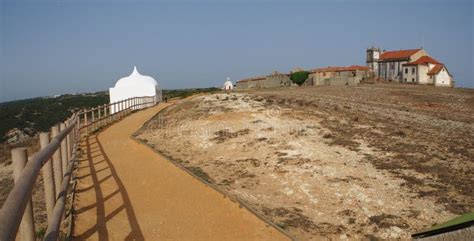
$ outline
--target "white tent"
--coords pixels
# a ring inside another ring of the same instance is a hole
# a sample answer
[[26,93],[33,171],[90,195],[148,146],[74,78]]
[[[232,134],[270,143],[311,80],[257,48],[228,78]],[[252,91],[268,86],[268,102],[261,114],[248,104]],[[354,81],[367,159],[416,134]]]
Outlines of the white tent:
[[[120,79],[116,82],[115,86],[109,89],[110,99],[110,103],[114,103],[122,100],[134,97],[141,97],[146,96],[151,97],[151,96],[155,97],[155,101],[158,102],[162,100],[162,92],[158,85],[157,81],[153,78],[149,76],[140,75],[135,66],[132,74],[126,77]],[[110,113],[114,113],[120,110],[117,108],[112,108]]]
[[227,79],[224,84],[222,89],[225,90],[231,90],[233,89],[233,85],[231,81],[230,82],[230,78],[227,78]]

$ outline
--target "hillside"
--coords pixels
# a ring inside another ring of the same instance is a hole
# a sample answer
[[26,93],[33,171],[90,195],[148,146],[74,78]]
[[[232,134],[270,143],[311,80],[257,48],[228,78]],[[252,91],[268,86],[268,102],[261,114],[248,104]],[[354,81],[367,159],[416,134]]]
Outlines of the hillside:
[[[72,112],[86,108],[90,108],[109,103],[109,97],[107,92],[95,92],[97,93],[70,95],[62,95],[58,97],[42,97],[15,101],[0,103],[0,142],[7,142],[10,136],[10,143],[15,143],[22,140],[17,140],[16,136],[32,137],[38,132],[47,131],[55,124],[63,121],[70,116]],[[163,96],[169,99],[176,98],[182,98],[190,96],[194,94],[210,92],[219,90],[215,88],[197,88],[194,89],[163,90]],[[5,134],[14,129],[9,137]]]
[[210,183],[249,204],[259,213],[301,240],[338,239],[409,239],[411,234],[443,222],[473,209],[472,188],[474,184],[474,107],[474,90],[393,84],[375,84],[355,87],[335,86],[264,89],[232,93],[199,96],[184,100],[160,113],[136,135],[149,145]]
[[12,129],[16,128],[28,136],[33,136],[38,132],[47,131],[55,124],[65,120],[66,118],[70,117],[71,113],[78,110],[92,107],[108,103],[109,99],[107,94],[104,92],[96,92],[98,93],[71,95],[62,95],[58,97],[44,97],[29,99],[0,103],[0,133],[1,141],[7,141],[7,137],[6,134]]

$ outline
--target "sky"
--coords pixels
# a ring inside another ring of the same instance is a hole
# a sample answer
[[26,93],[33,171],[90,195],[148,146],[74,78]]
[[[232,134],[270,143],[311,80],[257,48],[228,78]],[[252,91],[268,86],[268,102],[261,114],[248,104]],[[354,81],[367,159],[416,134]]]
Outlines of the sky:
[[410,49],[422,47],[433,57],[445,64],[454,77],[457,86],[474,88],[473,60],[474,52],[473,46],[474,32],[473,0],[361,0],[309,1],[217,0],[183,1],[110,0],[80,1],[73,0],[49,1],[0,0],[0,102],[49,95],[109,90],[120,77],[128,76],[136,65],[140,73],[156,78],[161,88],[168,89],[221,86],[228,76],[233,81],[252,76],[268,74],[273,71],[287,72],[296,67],[302,67],[307,69],[326,66],[365,65],[366,48],[373,46],[388,50]]

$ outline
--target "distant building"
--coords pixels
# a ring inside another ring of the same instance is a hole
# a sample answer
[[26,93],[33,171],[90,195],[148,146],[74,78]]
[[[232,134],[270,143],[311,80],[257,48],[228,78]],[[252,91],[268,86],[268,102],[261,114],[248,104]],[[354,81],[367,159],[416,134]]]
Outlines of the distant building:
[[231,90],[233,89],[233,85],[231,81],[230,82],[230,78],[226,78],[228,79],[225,81],[223,86],[222,89],[228,91],[226,90]]
[[262,81],[261,86],[263,88],[280,87],[291,86],[292,82],[290,78],[290,75],[285,73],[281,73],[277,71],[273,71],[270,75],[265,76],[265,80]]
[[453,81],[452,76],[444,65],[438,61],[428,56],[423,56],[415,61],[403,64],[403,82],[407,83],[428,84],[438,86],[445,86],[450,87],[454,85]]
[[336,67],[332,66],[323,68],[313,69],[309,71],[308,79],[305,81],[304,85],[309,86],[334,85],[357,85],[362,81],[367,79],[370,75],[368,67],[364,66],[360,66],[354,65],[355,66],[341,67]]
[[[155,97],[155,101],[158,102],[162,100],[162,92],[158,85],[157,81],[153,78],[149,76],[140,75],[135,66],[132,74],[126,77],[120,79],[116,82],[115,86],[109,89],[110,97],[110,103],[114,103],[123,100],[134,97],[142,97],[146,96],[151,97]],[[110,113],[114,113],[121,110],[113,106]]]
[[366,59],[367,67],[373,72],[375,77],[386,81],[404,83],[431,84],[438,86],[453,86],[454,82],[452,76],[444,65],[433,59],[429,55],[424,49],[415,49],[391,51],[382,51],[378,48],[373,47],[366,50]]
[[384,51],[380,52],[380,49],[376,48],[368,48],[367,51],[367,67],[371,68],[374,72],[375,76],[383,79],[387,81],[402,82],[402,68],[403,64],[414,61],[423,56],[428,56],[428,54],[422,49],[401,50],[395,51]]
[[257,76],[259,77],[254,77],[240,80],[236,82],[236,88],[239,89],[246,89],[257,88],[261,88],[262,84],[262,83],[265,79],[265,77],[263,76]]
[[290,79],[290,75],[285,73],[282,73],[275,71],[270,74],[271,75],[254,77],[240,80],[236,82],[236,88],[239,89],[262,88],[283,87],[287,86],[288,87],[292,85],[292,83]]

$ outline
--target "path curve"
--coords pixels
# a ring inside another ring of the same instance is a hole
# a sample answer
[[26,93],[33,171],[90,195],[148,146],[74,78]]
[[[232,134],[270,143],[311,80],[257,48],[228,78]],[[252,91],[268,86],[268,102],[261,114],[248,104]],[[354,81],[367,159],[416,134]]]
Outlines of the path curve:
[[76,214],[73,233],[76,240],[276,240],[289,240],[286,236],[261,220],[237,203],[233,202],[212,188],[208,187],[145,146],[138,143],[131,138],[132,134],[159,111],[168,105],[162,104],[137,112],[114,124],[97,135],[92,135],[80,145],[84,154],[80,160],[75,205]]

